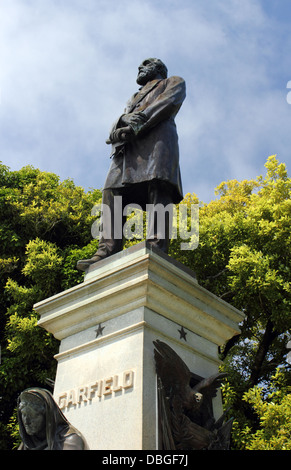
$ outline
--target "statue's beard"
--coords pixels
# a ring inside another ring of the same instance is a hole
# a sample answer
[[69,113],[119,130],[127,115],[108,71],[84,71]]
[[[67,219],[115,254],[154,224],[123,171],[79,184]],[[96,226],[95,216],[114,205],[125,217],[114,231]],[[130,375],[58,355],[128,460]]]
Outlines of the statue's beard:
[[137,84],[142,85],[142,86],[146,84],[149,81],[154,79],[156,75],[156,71],[152,70],[144,72],[143,71],[139,72],[138,76],[137,77],[137,81],[136,79]]

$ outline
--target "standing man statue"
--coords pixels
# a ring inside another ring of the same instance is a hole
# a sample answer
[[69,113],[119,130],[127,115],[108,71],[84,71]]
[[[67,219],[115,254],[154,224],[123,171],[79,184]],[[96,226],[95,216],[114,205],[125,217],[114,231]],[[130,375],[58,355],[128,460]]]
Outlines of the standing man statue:
[[[103,229],[111,227],[107,232],[106,236],[101,236],[98,250],[90,260],[80,260],[77,264],[78,270],[85,270],[92,264],[122,250],[123,242],[121,237],[115,239],[113,230],[115,217],[114,213],[116,209],[114,202],[115,196],[122,196],[122,213],[125,206],[131,203],[138,204],[144,211],[147,204],[168,206],[168,204],[177,204],[183,199],[179,160],[178,136],[174,119],[180,108],[186,96],[186,89],[184,79],[174,76],[167,78],[167,68],[161,60],[154,58],[150,58],[143,61],[138,68],[137,82],[141,87],[128,102],[124,113],[117,120],[113,126],[107,143],[112,145],[112,162],[104,186],[102,203],[110,208],[110,216],[102,216]],[[157,221],[153,218],[148,229],[148,242],[167,253],[169,244],[169,217],[166,217],[166,228],[163,235],[158,233]]]

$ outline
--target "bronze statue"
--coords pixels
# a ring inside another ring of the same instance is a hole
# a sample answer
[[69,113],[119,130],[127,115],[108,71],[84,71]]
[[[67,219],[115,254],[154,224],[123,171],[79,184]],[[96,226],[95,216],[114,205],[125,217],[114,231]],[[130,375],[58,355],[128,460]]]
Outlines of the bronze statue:
[[88,450],[88,446],[82,434],[70,424],[54,400],[52,394],[47,390],[40,388],[31,388],[23,391],[20,395],[18,401],[18,414],[19,430],[22,442],[17,450]]
[[[174,119],[180,108],[185,98],[185,83],[183,79],[177,76],[167,77],[167,67],[160,59],[151,58],[143,61],[138,70],[137,83],[142,86],[136,94],[130,99],[124,112],[114,124],[107,142],[112,145],[112,162],[104,186],[102,203],[110,208],[110,216],[103,214],[102,222],[108,233],[100,239],[98,250],[92,258],[87,260],[80,260],[77,264],[78,269],[85,270],[92,264],[122,250],[123,244],[122,235],[117,237],[113,232],[116,208],[114,201],[115,196],[122,196],[122,204],[119,210],[123,212],[123,208],[129,204],[137,204],[146,211],[146,204],[156,205],[161,204],[165,207],[171,204],[177,204],[183,199],[179,160],[178,136]],[[151,244],[167,253],[169,242],[169,217],[166,213],[165,222],[166,228],[164,234],[158,233],[157,223],[154,217],[149,225],[147,238]]]
[[229,447],[232,419],[224,423],[225,413],[216,421],[213,416],[212,399],[216,396],[217,390],[226,374],[219,373],[202,380],[192,373],[184,362],[169,345],[158,340],[153,342],[155,347],[154,353],[158,383],[159,415],[162,446],[163,450],[227,450]]

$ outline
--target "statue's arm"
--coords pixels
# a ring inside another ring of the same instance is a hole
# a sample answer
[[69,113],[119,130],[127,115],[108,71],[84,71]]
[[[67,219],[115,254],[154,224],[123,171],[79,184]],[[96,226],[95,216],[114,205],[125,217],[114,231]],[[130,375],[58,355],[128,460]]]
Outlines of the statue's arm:
[[143,135],[149,130],[161,122],[175,116],[179,110],[186,96],[186,88],[185,81],[180,77],[174,76],[165,80],[166,84],[163,88],[161,86],[161,92],[150,105],[144,107],[142,106],[138,112],[126,113],[119,117],[119,118],[111,132],[110,137],[107,143],[130,140],[134,137],[138,137]]
[[73,433],[66,437],[66,438],[63,444],[63,449],[61,450],[85,450],[85,445],[83,439],[77,434]]
[[178,112],[186,96],[186,88],[185,81],[180,77],[174,76],[167,79],[165,88],[162,91],[151,104],[141,111],[145,119],[146,119],[144,123],[135,133],[136,137],[147,132],[147,131],[161,122],[175,116]]

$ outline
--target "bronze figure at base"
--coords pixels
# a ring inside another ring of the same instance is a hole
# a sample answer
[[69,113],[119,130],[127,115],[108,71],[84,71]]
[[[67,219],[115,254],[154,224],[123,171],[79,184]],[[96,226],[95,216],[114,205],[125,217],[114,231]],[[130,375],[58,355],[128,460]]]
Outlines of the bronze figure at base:
[[52,394],[47,390],[40,388],[30,388],[23,391],[20,395],[18,401],[18,414],[19,430],[22,442],[17,450],[88,450],[87,444],[81,433],[70,424],[54,400]]
[[216,395],[222,380],[227,374],[218,373],[208,378],[199,380],[189,369],[182,359],[178,356],[174,350],[164,342],[158,340],[154,342],[155,348],[154,353],[158,383],[159,421],[162,450],[228,450],[230,443],[230,434],[232,426],[232,418],[224,423],[225,413],[216,421],[213,415],[212,400]]

